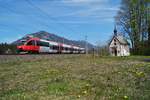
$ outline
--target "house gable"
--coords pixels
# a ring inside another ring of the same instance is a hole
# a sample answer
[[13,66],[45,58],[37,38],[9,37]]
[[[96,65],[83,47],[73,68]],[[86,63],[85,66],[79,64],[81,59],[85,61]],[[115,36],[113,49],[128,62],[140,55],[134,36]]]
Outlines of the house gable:
[[120,45],[130,45],[127,40],[126,40],[121,36],[113,36],[113,37],[109,43],[109,47],[111,45],[114,40],[114,39],[120,43]]
[[121,45],[121,44],[117,38],[115,36],[111,41],[109,45],[109,47],[115,47],[116,46]]

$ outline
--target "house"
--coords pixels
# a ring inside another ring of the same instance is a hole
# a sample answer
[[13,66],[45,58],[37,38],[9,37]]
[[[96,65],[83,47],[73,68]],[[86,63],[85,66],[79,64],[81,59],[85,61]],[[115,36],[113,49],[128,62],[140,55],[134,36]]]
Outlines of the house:
[[129,56],[130,54],[130,47],[129,43],[123,36],[118,34],[116,28],[114,30],[114,35],[109,44],[109,52],[111,56]]

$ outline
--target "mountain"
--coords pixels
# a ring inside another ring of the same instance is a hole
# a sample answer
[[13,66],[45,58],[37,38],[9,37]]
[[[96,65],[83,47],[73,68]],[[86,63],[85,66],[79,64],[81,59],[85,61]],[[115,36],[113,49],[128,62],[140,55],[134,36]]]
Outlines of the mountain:
[[[64,43],[63,42],[66,44],[78,46],[85,48],[85,46],[86,42],[82,40],[83,41],[70,40],[63,37],[58,36],[54,34],[46,32],[47,31],[39,31],[39,32],[28,34],[20,39],[16,40],[17,41],[12,42],[12,44],[17,45],[21,43],[23,41],[28,39],[30,35],[31,36],[34,37],[38,37],[38,38],[52,41]],[[95,46],[89,43],[87,43],[88,48],[91,49],[95,47]]]

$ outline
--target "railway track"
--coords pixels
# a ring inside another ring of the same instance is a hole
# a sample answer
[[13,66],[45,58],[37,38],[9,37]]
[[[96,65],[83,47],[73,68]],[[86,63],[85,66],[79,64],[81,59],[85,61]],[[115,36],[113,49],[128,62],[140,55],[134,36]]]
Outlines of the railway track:
[[59,58],[57,59],[64,57],[62,58],[67,58],[71,57],[69,58],[76,57],[83,55],[85,54],[6,54],[8,55],[4,54],[6,55],[0,55],[0,63],[4,63],[16,61],[37,61],[43,59],[56,59]]

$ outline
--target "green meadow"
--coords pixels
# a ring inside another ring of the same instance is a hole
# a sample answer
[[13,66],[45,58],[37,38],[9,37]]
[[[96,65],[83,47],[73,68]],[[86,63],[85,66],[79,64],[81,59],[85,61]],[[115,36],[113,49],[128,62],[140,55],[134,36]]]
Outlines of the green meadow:
[[121,57],[100,57],[96,56],[94,57],[90,55],[86,56],[87,55],[2,55],[0,58],[0,100],[149,100],[150,98],[150,57],[141,56]]

